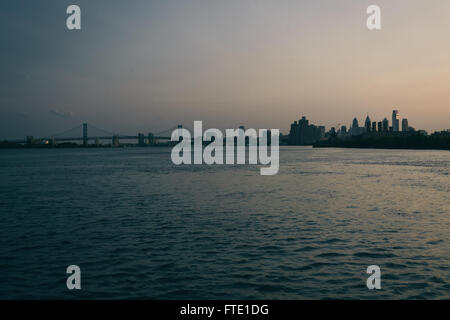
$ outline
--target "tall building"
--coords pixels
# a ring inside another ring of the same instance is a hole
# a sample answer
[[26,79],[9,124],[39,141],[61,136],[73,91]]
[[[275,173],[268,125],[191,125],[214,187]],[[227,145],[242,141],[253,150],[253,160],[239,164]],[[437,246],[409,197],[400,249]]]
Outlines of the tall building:
[[402,118],[402,130],[403,132],[407,132],[409,130],[408,119],[404,118],[403,120]]
[[377,130],[378,132],[382,132],[383,131],[382,127],[383,129],[382,124],[382,123],[380,120],[377,124]]
[[318,141],[325,136],[325,126],[320,126],[310,125],[306,117],[302,117],[299,121],[295,121],[291,125],[289,136],[289,144],[294,145],[309,145],[314,143]]
[[367,133],[369,133],[371,130],[371,120],[368,114],[365,121],[365,128]]
[[356,116],[353,120],[351,128],[351,131],[352,135],[358,135],[359,133],[359,124],[357,119]]
[[400,127],[399,114],[398,110],[393,110],[392,117],[392,127],[394,132],[396,132],[400,131]]
[[317,132],[319,137],[319,140],[323,137],[325,136],[325,126],[318,126]]
[[389,130],[389,122],[387,118],[384,118],[383,122],[382,120],[382,126],[383,132],[388,132]]
[[372,127],[371,131],[374,132],[378,131],[377,130],[377,123],[376,122],[372,122]]

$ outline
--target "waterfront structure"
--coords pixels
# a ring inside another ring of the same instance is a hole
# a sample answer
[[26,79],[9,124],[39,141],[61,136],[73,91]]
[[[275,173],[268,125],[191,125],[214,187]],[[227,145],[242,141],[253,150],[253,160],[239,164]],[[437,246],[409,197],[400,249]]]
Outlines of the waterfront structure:
[[393,110],[392,115],[392,127],[394,132],[399,132],[400,130],[399,112],[398,110]]
[[409,130],[408,119],[404,118],[403,120],[402,118],[402,132],[408,132]]
[[83,123],[83,146],[85,146],[85,148],[88,144],[88,127],[87,123]]
[[[367,130],[367,127],[360,127],[357,118],[355,117],[352,122],[352,126],[351,127],[350,132],[352,136],[356,136],[364,134]],[[369,120],[369,124],[368,125],[370,131],[370,117]],[[366,124],[364,125],[367,125],[367,121],[366,119]]]
[[389,122],[387,118],[384,118],[383,122],[382,120],[382,131],[384,132],[388,132],[389,130]]
[[308,121],[304,115],[300,120],[294,121],[291,125],[289,136],[289,144],[294,145],[307,145],[315,143],[321,139],[325,136],[325,127],[323,126],[310,125]]
[[36,141],[33,136],[27,136],[26,139],[26,143],[27,145],[31,145],[36,143]]
[[147,140],[149,145],[155,145],[156,143],[156,139],[155,141],[154,135],[153,133],[149,133],[148,136]]
[[112,138],[112,146],[119,146],[120,144],[119,140],[119,136],[118,135],[114,135]]
[[144,134],[142,133],[138,133],[138,145],[140,146],[144,146],[146,145],[145,138]]
[[352,122],[352,128],[351,126],[352,131],[353,131],[357,132],[359,128],[359,124],[357,118],[355,117]]
[[350,130],[352,135],[359,135],[359,124],[357,118],[355,117],[352,122],[351,130]]
[[371,120],[368,114],[365,121],[365,129],[366,133],[369,133],[371,130]]
[[325,135],[325,130],[326,130],[325,126],[318,126],[317,128],[319,139],[322,139]]

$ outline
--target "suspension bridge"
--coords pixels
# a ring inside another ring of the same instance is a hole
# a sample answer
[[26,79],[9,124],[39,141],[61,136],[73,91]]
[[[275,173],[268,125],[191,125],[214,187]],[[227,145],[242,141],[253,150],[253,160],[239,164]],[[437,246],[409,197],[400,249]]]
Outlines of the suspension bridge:
[[126,140],[128,141],[133,140],[137,142],[137,144],[142,146],[147,145],[155,145],[162,141],[166,141],[167,142],[171,140],[171,134],[176,128],[181,129],[183,125],[178,125],[160,132],[156,133],[151,132],[147,134],[139,133],[136,135],[130,135],[110,132],[87,123],[84,123],[68,130],[36,139],[32,136],[27,136],[25,140],[15,140],[14,143],[37,144],[41,143],[48,144],[53,144],[67,142],[81,142],[85,147],[92,141],[96,144],[100,144],[100,142],[107,140],[111,142],[111,145],[119,145],[121,140]]

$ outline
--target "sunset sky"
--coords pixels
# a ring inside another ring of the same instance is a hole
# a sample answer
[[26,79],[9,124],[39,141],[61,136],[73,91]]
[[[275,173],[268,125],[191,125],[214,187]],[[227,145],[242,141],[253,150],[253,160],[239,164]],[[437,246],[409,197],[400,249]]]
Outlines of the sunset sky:
[[[362,123],[368,112],[373,121],[390,120],[392,109],[398,109],[413,127],[430,131],[450,129],[450,0],[309,0],[253,0],[69,1],[46,1],[2,0],[0,6],[0,138],[22,138],[26,135],[42,136],[63,131],[86,121],[106,130],[124,133],[157,132],[180,123],[191,128],[194,120],[203,120],[205,127],[232,128],[241,125],[257,128],[278,128],[287,134],[290,123],[304,115],[312,122],[329,128],[338,124],[349,125],[355,115]],[[82,12],[82,31],[69,31],[66,27],[66,7],[71,4],[79,4]],[[366,27],[366,8],[373,3],[382,8],[382,31],[369,31]]]

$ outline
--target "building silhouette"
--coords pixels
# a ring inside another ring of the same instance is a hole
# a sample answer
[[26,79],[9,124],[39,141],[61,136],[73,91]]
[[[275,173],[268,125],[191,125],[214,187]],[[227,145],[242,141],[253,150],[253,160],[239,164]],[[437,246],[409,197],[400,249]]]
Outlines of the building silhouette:
[[360,127],[359,124],[358,119],[355,117],[352,122],[350,133],[352,136],[356,136],[364,134],[367,130],[367,125],[369,129],[370,132],[370,126],[371,126],[369,117],[367,117],[364,127]]
[[307,145],[314,144],[325,136],[325,127],[323,126],[310,125],[308,120],[303,116],[299,121],[295,121],[291,125],[289,136],[289,144],[294,145]]
[[359,133],[359,124],[357,118],[355,117],[352,122],[351,130],[351,134],[354,135],[358,135]]
[[394,132],[396,132],[400,131],[399,113],[398,110],[393,110],[392,117],[392,127]]
[[365,130],[368,134],[371,130],[371,120],[368,114],[365,121]]
[[408,119],[404,118],[403,120],[402,118],[402,131],[404,132],[408,132],[409,130]]
[[382,120],[382,131],[384,132],[388,132],[389,130],[389,122],[387,118],[384,118],[383,122]]

